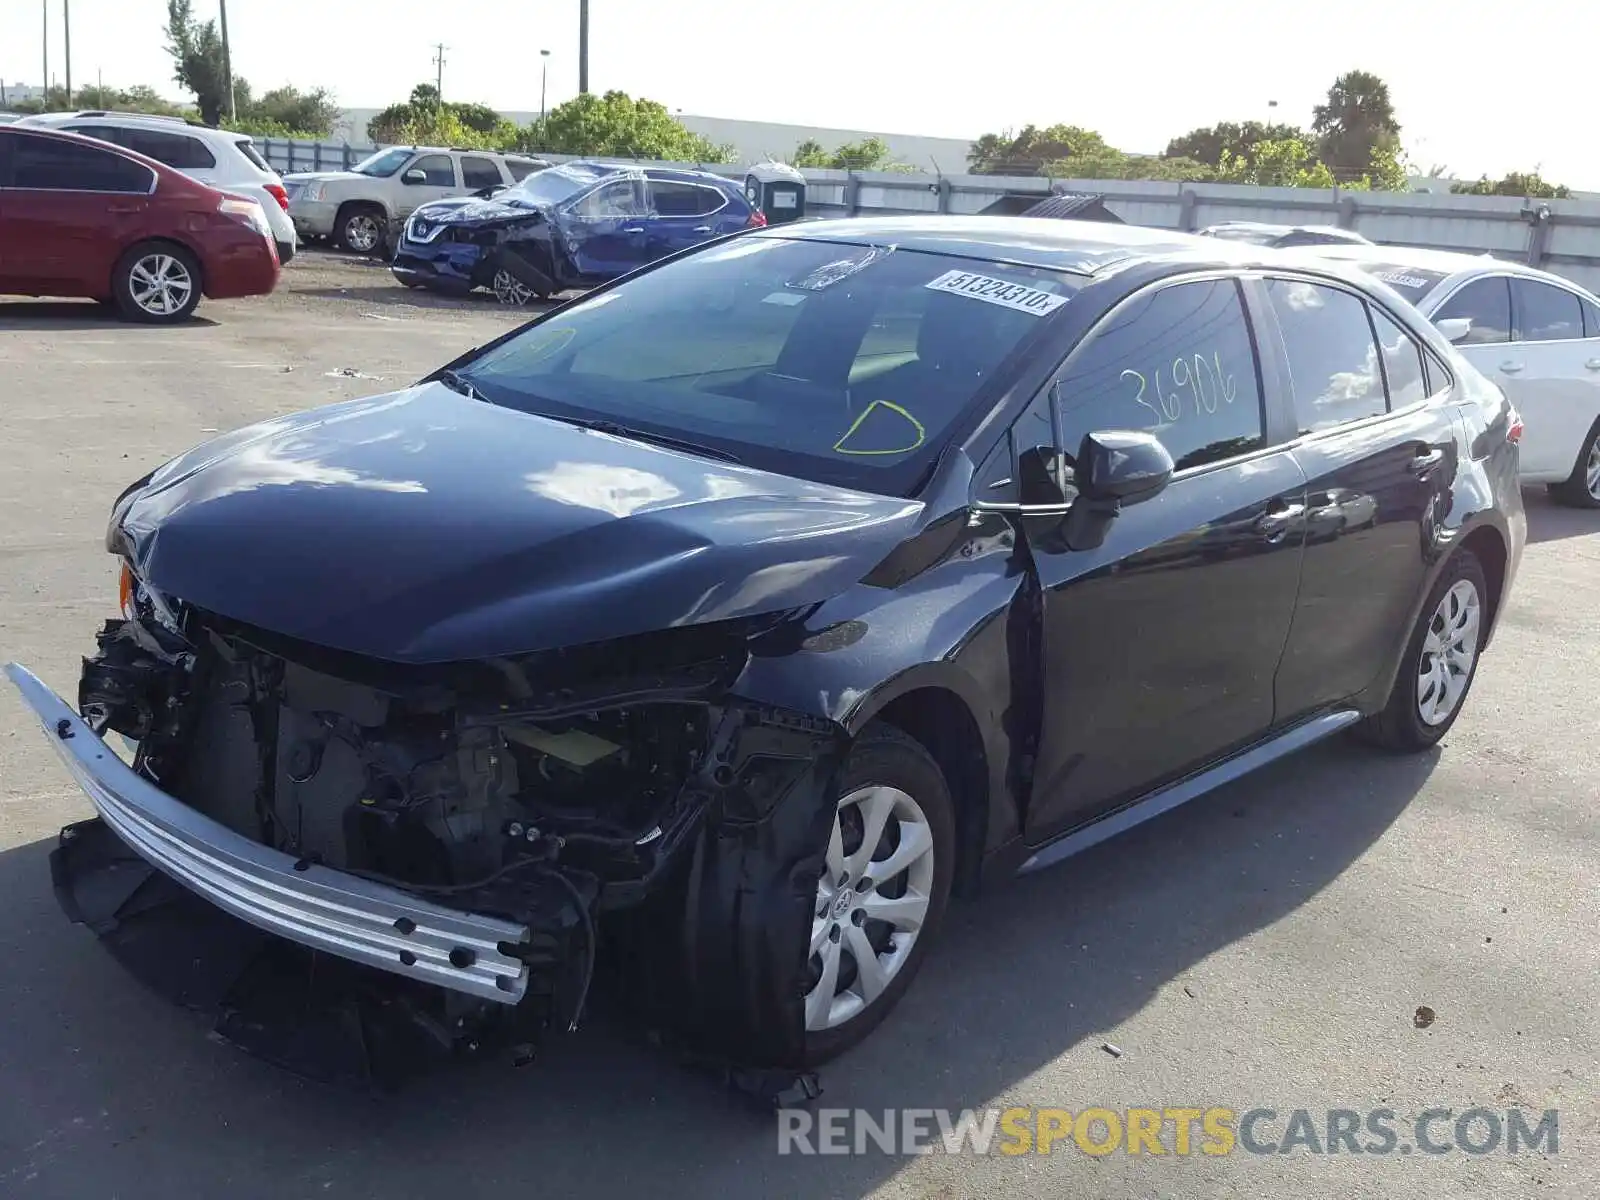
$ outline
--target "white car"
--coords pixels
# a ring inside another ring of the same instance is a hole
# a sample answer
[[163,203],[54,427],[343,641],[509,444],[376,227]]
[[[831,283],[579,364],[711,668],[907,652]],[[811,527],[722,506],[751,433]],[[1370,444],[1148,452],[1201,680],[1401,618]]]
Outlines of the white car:
[[298,240],[288,212],[289,201],[282,179],[257,150],[250,135],[190,123],[177,117],[98,111],[29,115],[17,123],[56,129],[98,138],[144,155],[215,188],[258,201],[265,215],[283,264],[294,256]]
[[1600,299],[1567,279],[1520,264],[1482,256],[1398,246],[1316,246],[1291,253],[1357,263],[1417,307],[1481,373],[1501,387],[1524,419],[1519,470],[1524,483],[1547,483],[1555,500],[1578,507],[1600,508]]
[[294,173],[285,177],[291,218],[302,237],[325,238],[345,249],[361,254],[377,253],[394,244],[401,226],[421,204],[508,186],[550,165],[541,159],[495,152],[412,146],[378,150],[348,171]]

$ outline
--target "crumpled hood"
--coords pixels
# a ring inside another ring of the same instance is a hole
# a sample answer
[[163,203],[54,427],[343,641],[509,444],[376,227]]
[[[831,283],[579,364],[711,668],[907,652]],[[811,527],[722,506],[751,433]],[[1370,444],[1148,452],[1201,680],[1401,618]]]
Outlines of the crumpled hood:
[[432,225],[477,225],[519,220],[538,219],[547,215],[545,208],[527,203],[506,203],[497,198],[460,197],[431,202],[421,206],[415,211],[414,220]]
[[107,539],[156,590],[218,614],[327,647],[404,663],[459,661],[532,651],[784,609],[821,601],[856,583],[914,530],[923,507],[919,502],[860,493],[704,459],[468,399],[437,383],[271,420],[204,443],[172,461],[118,501]]

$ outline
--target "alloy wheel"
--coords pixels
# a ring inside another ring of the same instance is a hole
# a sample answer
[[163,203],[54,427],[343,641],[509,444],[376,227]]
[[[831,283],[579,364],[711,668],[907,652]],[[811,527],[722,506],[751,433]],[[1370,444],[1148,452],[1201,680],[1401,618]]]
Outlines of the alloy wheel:
[[525,306],[536,298],[533,290],[514,276],[508,271],[502,269],[496,271],[492,281],[492,289],[498,301],[503,304],[515,306]]
[[1600,433],[1590,443],[1585,469],[1585,482],[1586,490],[1593,499],[1600,500]]
[[189,270],[182,261],[172,255],[163,253],[151,253],[135,261],[129,272],[129,294],[134,304],[143,311],[154,316],[169,316],[181,311],[190,299],[194,289],[194,281]]
[[381,234],[377,220],[369,214],[362,213],[351,216],[344,225],[344,241],[348,249],[358,253],[368,253],[374,250],[379,243]]
[[876,785],[858,788],[839,799],[813,912],[805,1015],[806,1030],[813,1032],[834,1029],[862,1013],[884,994],[907,963],[928,914],[934,882],[934,837],[925,812],[909,794],[897,788]]
[[1417,693],[1418,715],[1428,726],[1437,726],[1449,719],[1459,705],[1471,676],[1477,652],[1481,606],[1477,588],[1471,580],[1461,578],[1442,597],[1428,625],[1418,666]]

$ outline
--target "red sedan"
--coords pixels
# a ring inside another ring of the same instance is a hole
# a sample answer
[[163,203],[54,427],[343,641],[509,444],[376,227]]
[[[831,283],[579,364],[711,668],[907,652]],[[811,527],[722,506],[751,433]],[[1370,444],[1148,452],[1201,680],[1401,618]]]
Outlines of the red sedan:
[[0,126],[0,293],[39,296],[82,296],[113,305],[128,319],[165,324],[187,320],[203,295],[218,300],[272,292],[281,267],[270,229],[257,201],[225,194],[142,155],[94,139],[52,131]]

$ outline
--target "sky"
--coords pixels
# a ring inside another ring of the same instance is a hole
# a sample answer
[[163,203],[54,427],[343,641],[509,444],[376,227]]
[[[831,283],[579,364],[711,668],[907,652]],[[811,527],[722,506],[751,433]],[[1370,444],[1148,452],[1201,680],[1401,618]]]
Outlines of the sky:
[[[1579,190],[1600,190],[1600,151],[1591,92],[1594,16],[1569,0],[1343,0],[1339,5],[1239,0],[1209,5],[1177,0],[1124,0],[1076,5],[1044,0],[921,0],[591,0],[590,89],[619,89],[698,115],[969,139],[986,132],[1062,122],[1095,129],[1127,152],[1159,152],[1174,135],[1222,120],[1274,119],[1306,124],[1336,75],[1355,68],[1387,80],[1402,128],[1402,143],[1416,167],[1466,177],[1529,169]],[[234,66],[258,92],[283,84],[328,87],[345,107],[383,107],[435,75],[433,43],[445,42],[444,96],[514,111],[538,111],[541,49],[548,49],[550,106],[577,91],[578,0],[228,0]],[[71,0],[74,83],[149,84],[180,98],[163,41],[166,0]],[[51,72],[63,76],[62,0],[0,0],[0,81],[39,82],[42,6],[49,4]],[[193,0],[196,16],[214,15],[218,0]]]

